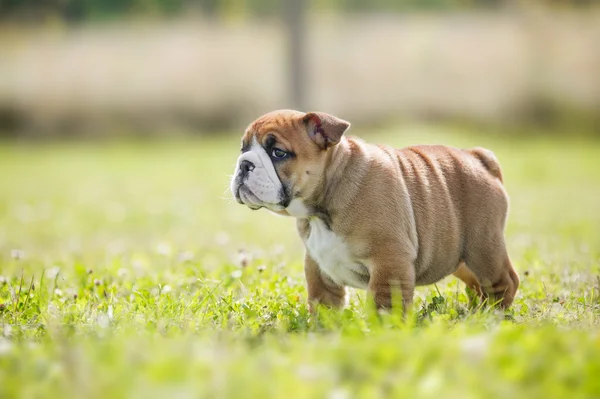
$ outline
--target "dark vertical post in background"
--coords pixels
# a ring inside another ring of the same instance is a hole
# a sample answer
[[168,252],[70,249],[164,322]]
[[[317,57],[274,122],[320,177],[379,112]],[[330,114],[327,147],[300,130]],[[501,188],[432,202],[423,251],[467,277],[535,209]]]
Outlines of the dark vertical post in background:
[[299,110],[305,111],[306,99],[306,52],[306,25],[305,21],[307,10],[309,0],[285,0],[284,11],[284,20],[287,33],[287,60],[288,82],[288,97],[291,102],[291,106]]

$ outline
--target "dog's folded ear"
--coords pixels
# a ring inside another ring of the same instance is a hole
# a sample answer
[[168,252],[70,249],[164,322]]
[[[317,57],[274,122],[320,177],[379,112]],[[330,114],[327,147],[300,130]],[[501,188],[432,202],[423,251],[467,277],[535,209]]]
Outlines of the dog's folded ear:
[[346,130],[350,127],[350,123],[329,114],[320,112],[309,112],[302,119],[306,126],[309,137],[324,150],[338,143]]

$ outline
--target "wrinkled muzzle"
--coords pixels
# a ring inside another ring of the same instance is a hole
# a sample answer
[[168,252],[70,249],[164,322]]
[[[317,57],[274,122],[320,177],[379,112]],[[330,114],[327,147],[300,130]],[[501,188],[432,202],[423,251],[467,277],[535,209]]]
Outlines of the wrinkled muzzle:
[[258,209],[265,207],[271,210],[278,211],[284,209],[289,201],[287,198],[286,191],[276,172],[275,168],[271,159],[263,147],[254,140],[249,150],[241,154],[237,161],[230,188],[237,201],[241,204],[245,204],[252,209]]

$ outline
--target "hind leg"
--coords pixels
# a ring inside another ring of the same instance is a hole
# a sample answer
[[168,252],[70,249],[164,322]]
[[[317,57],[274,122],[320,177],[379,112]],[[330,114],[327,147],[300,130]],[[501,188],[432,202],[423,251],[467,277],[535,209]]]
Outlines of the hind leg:
[[482,300],[484,299],[484,295],[479,282],[477,278],[473,272],[468,268],[464,262],[461,262],[458,269],[452,274],[458,278],[466,284],[468,297],[471,304],[474,307],[477,303],[477,299]]
[[487,241],[496,245],[471,247],[466,258],[467,265],[479,282],[481,286],[481,290],[485,298],[489,298],[490,303],[498,303],[501,308],[506,309],[511,305],[515,297],[519,284],[519,278],[513,267],[506,250],[503,239]]
[[481,297],[483,296],[483,292],[482,292],[480,283],[474,273],[467,267],[465,263],[461,263],[458,269],[452,274],[461,280],[466,284],[467,288],[471,289]]

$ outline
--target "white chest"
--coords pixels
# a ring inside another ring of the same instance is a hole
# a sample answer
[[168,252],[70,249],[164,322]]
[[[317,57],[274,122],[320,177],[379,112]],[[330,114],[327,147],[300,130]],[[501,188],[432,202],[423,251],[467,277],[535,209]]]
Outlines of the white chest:
[[310,223],[310,235],[305,241],[306,247],[310,255],[317,263],[322,271],[334,282],[339,285],[355,287],[356,288],[366,288],[368,280],[368,272],[366,268],[354,259],[348,246],[342,239],[326,227],[325,223],[319,219],[313,219]]

